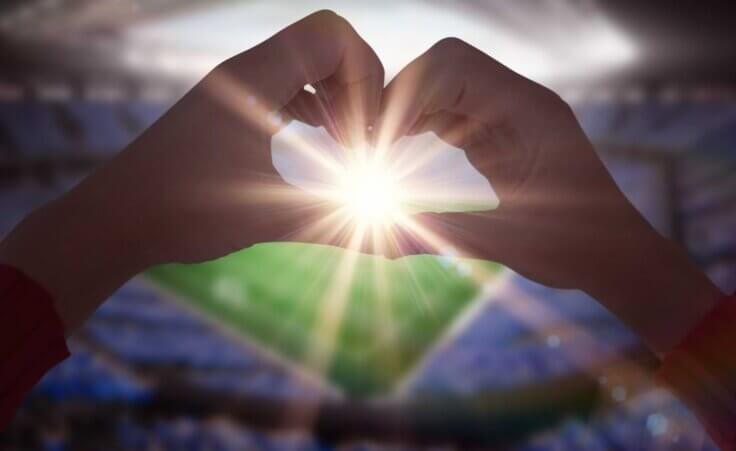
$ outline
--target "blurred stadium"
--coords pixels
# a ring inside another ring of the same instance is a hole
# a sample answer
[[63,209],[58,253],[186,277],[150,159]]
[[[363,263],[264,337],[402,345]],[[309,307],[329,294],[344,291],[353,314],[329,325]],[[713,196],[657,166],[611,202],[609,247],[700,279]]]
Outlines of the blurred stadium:
[[[467,281],[468,262],[423,261],[418,285],[432,292],[439,313],[403,312],[399,316],[414,323],[396,347],[373,349],[378,357],[353,352],[382,329],[372,312],[353,301],[354,335],[341,337],[347,351],[323,378],[304,368],[297,349],[307,337],[299,329],[309,320],[279,321],[313,269],[283,264],[297,251],[265,245],[202,266],[159,268],[128,283],[99,309],[83,330],[69,340],[73,356],[46,375],[0,438],[0,450],[184,450],[473,449],[505,447],[522,450],[671,450],[716,449],[686,407],[650,378],[656,361],[635,336],[602,307],[580,292],[548,289],[498,266],[482,263],[494,274],[491,282],[478,287]],[[4,0],[0,8],[0,237],[27,213],[64,192],[133,140],[218,62],[265,39],[284,26],[317,9],[330,8],[345,16],[376,50],[390,76],[441,37],[459,36],[525,75],[557,90],[573,107],[583,127],[624,192],[658,230],[681,244],[723,290],[736,290],[736,54],[736,21],[729,2],[602,1],[588,0],[491,1],[469,0],[346,1],[124,0]],[[388,370],[387,355],[395,351],[400,364]],[[418,295],[392,291],[397,300]],[[358,301],[374,296],[358,290]]]

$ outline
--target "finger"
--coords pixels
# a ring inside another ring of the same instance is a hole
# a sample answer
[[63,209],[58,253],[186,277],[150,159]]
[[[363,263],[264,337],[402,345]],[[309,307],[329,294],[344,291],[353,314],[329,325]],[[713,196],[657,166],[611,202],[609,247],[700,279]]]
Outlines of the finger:
[[433,243],[415,229],[412,229],[403,225],[395,227],[388,239],[389,243],[388,249],[382,253],[388,258],[394,259],[406,256],[428,254],[437,254],[437,248]]
[[302,206],[290,212],[283,210],[281,214],[268,221],[267,228],[271,240],[299,242],[333,246],[351,250],[360,253],[395,258],[410,254],[419,253],[409,240],[402,240],[400,245],[393,240],[386,240],[384,235],[391,232],[363,226],[356,222],[345,217],[339,209],[335,209],[328,205],[324,204],[315,208]]
[[320,97],[305,90],[301,90],[282,111],[282,115],[290,120],[296,120],[305,123],[314,127],[322,127],[338,142],[342,141],[340,129],[334,119],[334,116],[327,107],[325,103]]
[[508,255],[514,251],[511,238],[514,234],[512,222],[499,212],[482,212],[436,213],[422,213],[412,216],[413,226],[416,230],[415,235],[421,237],[421,248],[423,253],[440,254],[451,253],[461,257],[478,258],[505,262]]
[[419,117],[415,122],[405,133],[407,135],[417,135],[422,133],[431,132],[435,133],[438,137],[447,143],[455,147],[462,148],[463,144],[466,140],[466,134],[469,122],[466,117],[448,112],[440,112],[432,114],[427,114]]
[[[265,103],[270,111],[278,111],[288,104],[307,84],[318,85],[325,80],[331,88],[329,112],[340,116],[339,120],[345,130],[364,130],[367,124],[373,122],[378,112],[384,80],[384,70],[376,54],[344,19],[329,11],[320,11],[305,18],[281,31],[266,41],[224,63],[222,68],[234,74]],[[347,127],[347,123],[359,125]]]
[[[326,111],[329,118],[329,129],[334,130],[333,137],[347,147],[358,147],[368,142],[369,127],[375,122],[380,104],[380,97],[382,93],[382,85],[377,93],[371,90],[378,85],[369,80],[361,80],[345,84],[335,77],[331,77],[314,84],[317,97],[321,102],[321,108]],[[366,86],[367,82],[371,86]]]
[[315,127],[323,126],[327,129],[330,125],[330,118],[326,109],[323,104],[317,96],[305,90],[302,90],[294,96],[282,111],[294,119]]
[[384,141],[391,141],[402,137],[422,116],[443,111],[470,117],[486,123],[497,123],[517,108],[517,94],[529,89],[529,82],[472,46],[457,39],[449,38],[439,42],[404,68],[387,86],[382,97],[382,106],[377,123],[380,134]]
[[464,150],[468,159],[475,169],[488,178],[498,196],[503,200],[509,201],[512,194],[523,180],[522,174],[529,170],[535,161],[522,142],[522,138],[515,129],[504,124],[493,126],[488,125],[471,117],[460,115],[446,111],[421,116],[406,133],[412,135],[432,131],[441,139],[450,145]]
[[249,219],[249,239],[255,242],[268,241],[292,241],[335,246],[366,254],[379,255],[389,258],[426,253],[433,253],[428,243],[422,240],[421,236],[398,224],[381,226],[364,224],[356,220],[346,212],[343,206],[324,198],[314,195],[285,183],[274,180],[268,184],[267,190],[261,187],[263,195],[255,197],[253,202],[260,202],[261,214]]
[[374,141],[379,148],[387,147],[396,140],[407,134],[412,127],[424,116],[430,115],[436,111],[431,104],[431,100],[443,95],[451,95],[456,86],[455,82],[448,77],[455,75],[451,72],[446,72],[444,82],[428,73],[433,70],[427,57],[420,56],[405,68],[388,84],[383,93],[380,113],[375,127],[376,133]]

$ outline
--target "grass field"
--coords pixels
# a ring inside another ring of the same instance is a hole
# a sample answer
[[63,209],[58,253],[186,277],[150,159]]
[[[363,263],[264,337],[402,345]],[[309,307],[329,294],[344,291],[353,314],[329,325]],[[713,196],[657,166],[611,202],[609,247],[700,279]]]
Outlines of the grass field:
[[388,393],[441,335],[463,309],[469,305],[480,289],[480,280],[491,280],[502,267],[488,262],[417,256],[390,261],[380,257],[356,254],[332,247],[292,243],[271,243],[258,245],[215,261],[196,265],[169,265],[156,268],[148,273],[152,279],[205,313],[247,336],[254,342],[324,375],[326,379],[349,395],[359,397]]

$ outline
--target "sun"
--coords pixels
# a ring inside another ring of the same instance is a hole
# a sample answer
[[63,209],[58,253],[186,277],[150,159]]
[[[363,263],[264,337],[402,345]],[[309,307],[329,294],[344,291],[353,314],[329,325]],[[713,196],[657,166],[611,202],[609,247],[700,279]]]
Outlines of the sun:
[[386,226],[401,222],[404,215],[402,209],[405,194],[399,179],[381,159],[377,158],[364,157],[355,159],[343,167],[334,187],[337,200],[352,219],[362,225],[367,226]]

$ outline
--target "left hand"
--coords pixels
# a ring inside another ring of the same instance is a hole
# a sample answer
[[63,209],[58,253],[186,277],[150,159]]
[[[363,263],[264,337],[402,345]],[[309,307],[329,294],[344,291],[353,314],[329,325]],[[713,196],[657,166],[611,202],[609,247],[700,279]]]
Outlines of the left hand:
[[[324,220],[330,207],[283,181],[273,166],[270,151],[271,136],[285,124],[278,119],[290,113],[318,111],[320,105],[330,104],[331,132],[348,144],[365,138],[362,133],[378,114],[385,73],[376,54],[344,19],[329,11],[320,11],[294,24],[257,46],[219,65],[125,150],[60,199],[32,214],[0,245],[0,261],[16,266],[46,287],[56,299],[58,309],[68,329],[73,329],[101,302],[130,277],[152,265],[171,262],[196,262],[215,258],[260,242],[293,239],[331,243],[332,238],[309,230],[313,223]],[[318,86],[317,96],[302,89],[309,83]]]

